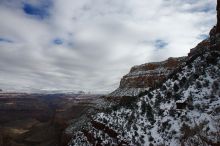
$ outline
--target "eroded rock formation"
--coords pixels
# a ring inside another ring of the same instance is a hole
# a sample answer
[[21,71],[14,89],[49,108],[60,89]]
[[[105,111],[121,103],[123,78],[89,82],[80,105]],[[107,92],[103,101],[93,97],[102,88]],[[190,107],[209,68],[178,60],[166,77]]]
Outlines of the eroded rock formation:
[[185,56],[180,58],[170,58],[162,62],[156,62],[148,63],[137,66],[132,67],[129,73],[122,78],[120,84],[119,88],[110,94],[111,97],[133,96],[137,96],[139,93],[144,91],[149,88],[155,88],[159,86],[175,68],[176,68],[185,60]]

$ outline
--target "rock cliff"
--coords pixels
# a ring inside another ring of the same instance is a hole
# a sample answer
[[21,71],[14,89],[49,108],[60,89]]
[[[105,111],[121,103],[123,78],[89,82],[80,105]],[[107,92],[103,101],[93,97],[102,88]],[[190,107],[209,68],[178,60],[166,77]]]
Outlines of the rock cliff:
[[220,33],[220,0],[217,0],[217,8],[216,6],[217,14],[217,23],[216,30],[216,34],[219,33]]
[[131,96],[136,96],[142,92],[149,89],[150,88],[155,88],[161,85],[171,72],[175,69],[181,64],[185,63],[185,57],[182,57],[178,58],[168,58],[167,60],[160,62],[153,62],[144,64],[137,66],[132,67],[129,73],[122,78],[120,84],[119,88],[117,89],[108,96],[112,97],[116,97]]

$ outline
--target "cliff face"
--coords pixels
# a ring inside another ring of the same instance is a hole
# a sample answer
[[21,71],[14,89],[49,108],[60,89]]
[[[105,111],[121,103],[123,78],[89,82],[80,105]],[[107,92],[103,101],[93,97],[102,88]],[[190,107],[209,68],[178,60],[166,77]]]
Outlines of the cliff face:
[[217,0],[217,8],[216,6],[217,14],[217,21],[216,34],[219,33],[220,33],[220,0]]
[[155,88],[159,86],[168,76],[169,74],[181,64],[185,62],[185,57],[180,57],[182,58],[170,58],[162,62],[156,62],[148,63],[137,66],[132,67],[129,73],[122,78],[120,84],[119,88],[113,92],[108,96],[115,97],[132,96],[136,96],[140,93],[150,88]]

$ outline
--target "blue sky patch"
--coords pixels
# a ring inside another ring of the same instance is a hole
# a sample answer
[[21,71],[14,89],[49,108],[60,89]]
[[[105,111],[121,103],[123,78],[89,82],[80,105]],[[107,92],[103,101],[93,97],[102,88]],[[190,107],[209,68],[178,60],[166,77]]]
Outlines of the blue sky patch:
[[200,35],[196,38],[203,40],[208,38],[210,36],[206,34],[202,34]]
[[211,13],[215,13],[216,12],[215,7],[216,6],[212,3],[199,7],[194,8],[189,11],[192,12],[198,12]]
[[53,43],[56,45],[62,45],[63,44],[63,40],[59,38],[57,38],[53,40]]
[[36,5],[35,5],[28,3],[24,3],[23,6],[23,11],[28,15],[34,16],[41,19],[47,18],[49,15],[49,10],[52,5],[52,4],[49,0],[45,0],[45,1],[40,3]]
[[168,45],[168,43],[163,40],[158,39],[157,41],[156,39],[154,46],[158,49],[162,49]]
[[9,39],[5,38],[1,38],[0,36],[0,44],[2,42],[9,43],[13,43],[13,41]]
[[213,7],[209,6],[205,7],[204,6],[201,10],[201,11],[206,12],[213,11]]
[[206,12],[211,12],[211,11],[215,12],[215,6],[211,5],[213,4],[208,4],[210,5],[207,5],[203,7],[202,6],[199,10],[198,8],[198,11],[208,13]]

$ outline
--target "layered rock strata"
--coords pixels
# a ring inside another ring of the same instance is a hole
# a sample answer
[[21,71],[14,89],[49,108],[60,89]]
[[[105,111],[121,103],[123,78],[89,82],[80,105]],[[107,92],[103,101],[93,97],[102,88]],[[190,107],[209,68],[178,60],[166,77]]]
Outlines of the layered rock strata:
[[108,96],[112,97],[116,97],[131,96],[136,96],[142,92],[150,88],[155,88],[159,86],[168,76],[168,75],[182,63],[184,62],[185,58],[186,57],[182,57],[180,58],[170,58],[164,61],[160,62],[153,62],[140,65],[132,67],[129,73],[122,78],[120,84],[119,88],[117,89]]

